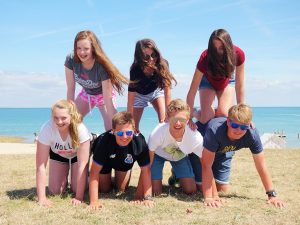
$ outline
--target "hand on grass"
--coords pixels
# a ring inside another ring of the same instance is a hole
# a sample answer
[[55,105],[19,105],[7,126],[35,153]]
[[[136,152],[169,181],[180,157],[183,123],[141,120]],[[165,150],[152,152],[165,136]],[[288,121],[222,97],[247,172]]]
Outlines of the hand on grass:
[[217,200],[216,198],[205,198],[204,203],[205,206],[211,208],[218,208],[222,206],[222,201],[218,196]]
[[276,197],[272,197],[268,199],[267,202],[269,204],[271,204],[278,208],[282,208],[285,207],[283,201],[280,200]]
[[98,201],[94,203],[90,203],[90,204],[88,208],[93,211],[96,210],[100,209],[104,207],[99,201]]
[[79,205],[83,202],[82,201],[75,198],[72,198],[71,201],[72,205],[77,206],[75,205]]
[[155,204],[156,203],[152,200],[144,200],[140,203],[143,205],[149,207],[153,207]]
[[45,199],[38,200],[38,204],[41,206],[46,207],[51,207],[52,205],[52,203],[49,199],[45,198]]
[[146,200],[136,199],[132,201],[133,204],[144,205],[144,206],[153,207],[155,204],[153,200]]

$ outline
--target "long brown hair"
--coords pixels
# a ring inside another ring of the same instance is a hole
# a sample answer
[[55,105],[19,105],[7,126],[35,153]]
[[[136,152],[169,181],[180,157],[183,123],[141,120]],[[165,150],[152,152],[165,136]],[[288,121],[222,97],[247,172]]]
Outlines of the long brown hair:
[[80,113],[78,113],[75,103],[73,101],[65,100],[59,100],[59,101],[55,103],[52,107],[52,116],[55,108],[62,109],[67,109],[69,114],[71,117],[71,119],[69,129],[69,133],[71,137],[72,141],[72,147],[74,150],[78,148],[80,144],[79,134],[78,129],[79,124],[82,122],[82,117]]
[[77,62],[81,62],[79,58],[76,53],[77,45],[78,40],[88,39],[91,43],[93,56],[97,62],[101,64],[105,69],[108,74],[112,84],[119,94],[123,93],[124,89],[122,85],[124,84],[128,84],[128,79],[120,73],[120,72],[112,63],[106,55],[103,50],[100,42],[96,35],[91,31],[90,30],[86,30],[84,31],[80,31],[76,36],[74,42],[74,60]]
[[[207,55],[208,65],[208,71],[209,75],[216,77],[226,77],[231,78],[233,73],[235,69],[236,61],[236,56],[231,38],[229,34],[226,30],[222,29],[217,29],[211,34],[208,45],[208,51]],[[222,57],[218,54],[213,44],[213,40],[218,40],[222,42],[224,48],[224,52]]]
[[[133,63],[131,66],[130,70],[131,70],[136,67],[140,67],[142,70],[146,67],[149,67],[153,69],[159,75],[156,77],[156,81],[159,88],[163,89],[163,88],[172,86],[172,80],[177,84],[176,80],[171,73],[169,69],[168,63],[162,56],[154,41],[150,39],[144,39],[137,41],[135,48],[134,59]],[[145,54],[143,50],[143,49],[148,48],[153,50],[157,56],[157,60],[154,66],[150,65],[148,61],[145,58]]]

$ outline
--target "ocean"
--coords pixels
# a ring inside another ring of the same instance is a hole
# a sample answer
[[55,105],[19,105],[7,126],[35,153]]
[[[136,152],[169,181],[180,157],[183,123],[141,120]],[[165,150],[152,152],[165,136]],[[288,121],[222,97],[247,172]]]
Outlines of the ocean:
[[[255,126],[259,131],[260,135],[264,133],[277,133],[285,136],[288,148],[300,148],[300,107],[253,107],[253,119]],[[50,108],[0,108],[0,136],[17,136],[25,138],[27,142],[32,143],[34,139],[34,132],[38,133],[42,124],[50,118],[51,112]],[[144,110],[140,125],[140,129],[143,134],[147,138],[158,122],[156,112],[152,107],[149,107]],[[101,115],[97,109],[95,109],[85,117],[84,122],[90,131],[94,133],[100,133],[104,132],[104,127]],[[126,110],[126,107],[119,107],[118,111]]]

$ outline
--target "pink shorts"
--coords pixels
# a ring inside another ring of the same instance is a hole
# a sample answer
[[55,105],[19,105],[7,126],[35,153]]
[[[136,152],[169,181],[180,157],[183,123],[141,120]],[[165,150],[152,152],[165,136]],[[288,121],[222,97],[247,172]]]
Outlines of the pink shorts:
[[[93,95],[91,95],[87,94],[85,90],[83,88],[80,93],[77,95],[83,100],[89,103],[90,107],[93,108],[96,106],[99,108],[101,106],[105,105],[104,102],[103,94]],[[113,88],[112,95],[112,100],[115,107],[116,107],[116,92]]]

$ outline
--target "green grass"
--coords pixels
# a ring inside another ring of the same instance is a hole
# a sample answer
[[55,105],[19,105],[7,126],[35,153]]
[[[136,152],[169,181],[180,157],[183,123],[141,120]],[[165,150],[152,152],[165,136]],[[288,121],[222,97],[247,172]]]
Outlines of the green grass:
[[[218,209],[210,209],[203,206],[201,192],[191,196],[183,194],[180,189],[164,186],[162,196],[155,198],[156,207],[150,208],[130,203],[133,198],[139,173],[139,169],[135,166],[128,191],[120,197],[115,197],[116,192],[100,195],[104,208],[95,212],[87,211],[88,201],[88,195],[82,205],[75,207],[70,204],[71,197],[70,193],[60,196],[50,197],[53,203],[53,207],[49,208],[40,207],[36,202],[35,175],[35,155],[1,155],[0,160],[0,224],[128,224],[235,224],[300,224],[300,168],[300,150],[265,150],[267,164],[272,176],[274,185],[281,199],[286,202],[286,208],[278,209],[265,203],[266,197],[265,192],[255,169],[251,154],[248,150],[238,151],[234,158],[231,179],[231,191],[223,196],[226,201],[224,206]],[[165,169],[163,183],[166,184],[171,169],[167,162]],[[191,209],[192,213],[187,213],[187,209]]]

